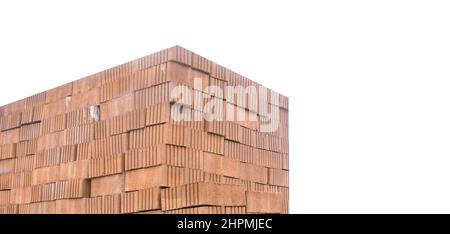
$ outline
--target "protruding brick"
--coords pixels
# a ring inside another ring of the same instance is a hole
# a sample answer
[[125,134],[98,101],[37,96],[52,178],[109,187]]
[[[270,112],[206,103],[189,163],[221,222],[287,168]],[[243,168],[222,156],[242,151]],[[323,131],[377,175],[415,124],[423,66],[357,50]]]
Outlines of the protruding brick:
[[114,194],[123,192],[124,190],[124,174],[117,174],[113,175],[110,175],[91,179],[91,197],[95,197],[97,196]]
[[162,190],[161,197],[162,211],[175,209],[205,205],[220,206],[243,206],[246,204],[245,197],[245,191],[243,186],[218,184],[212,183],[192,183],[194,184],[189,184],[172,188],[167,188]]
[[255,192],[251,192],[247,191],[246,196],[247,212],[254,213],[282,213],[282,197],[280,193],[275,193]]

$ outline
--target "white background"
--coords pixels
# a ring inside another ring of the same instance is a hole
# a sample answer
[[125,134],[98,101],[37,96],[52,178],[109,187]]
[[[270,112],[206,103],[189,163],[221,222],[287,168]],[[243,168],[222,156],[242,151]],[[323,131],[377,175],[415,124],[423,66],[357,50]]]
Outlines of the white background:
[[73,1],[69,4],[62,1],[16,1],[0,2],[0,105],[5,104],[171,46],[178,44],[288,96],[290,101],[291,212],[296,213],[450,213],[450,6],[448,1],[397,1],[393,0],[361,1],[189,1]]

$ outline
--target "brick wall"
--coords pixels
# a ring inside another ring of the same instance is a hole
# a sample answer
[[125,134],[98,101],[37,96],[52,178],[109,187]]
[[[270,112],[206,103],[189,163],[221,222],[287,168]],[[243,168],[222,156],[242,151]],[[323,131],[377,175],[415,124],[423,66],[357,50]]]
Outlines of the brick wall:
[[[261,132],[260,128],[267,116],[260,109],[250,105],[252,100],[239,102],[234,98],[205,89],[209,84],[223,89],[227,86],[260,87],[261,85],[179,46],[175,46],[52,89],[0,107],[0,213],[75,213],[79,214],[134,213],[162,213],[175,214],[198,213],[289,213],[288,98],[282,95],[278,102],[269,99],[264,109],[279,108],[279,127],[272,132]],[[255,119],[227,121],[223,120],[175,121],[171,116],[172,107],[182,107],[186,114],[212,115],[215,110],[199,108],[195,103],[176,100],[169,94],[178,85],[183,85],[189,90],[202,96],[202,102],[213,100],[220,108],[230,106]],[[194,86],[194,78],[199,78],[203,84],[199,87]]]

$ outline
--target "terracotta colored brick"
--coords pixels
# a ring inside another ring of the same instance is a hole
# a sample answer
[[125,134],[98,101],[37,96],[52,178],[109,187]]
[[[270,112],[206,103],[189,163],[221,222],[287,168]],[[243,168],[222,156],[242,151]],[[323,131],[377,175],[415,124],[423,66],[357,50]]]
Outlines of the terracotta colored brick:
[[132,83],[128,81],[129,77],[125,76],[123,76],[118,79],[108,82],[100,86],[100,100],[101,102],[105,102],[110,100],[121,96],[131,91],[132,87]]
[[203,152],[199,150],[183,147],[171,145],[167,145],[163,146],[159,146],[164,148],[164,152],[162,154],[166,156],[162,158],[162,163],[167,165],[187,168],[198,169],[203,169]]
[[[139,90],[155,85],[156,81],[157,71],[159,71],[159,67],[158,66],[154,66],[146,69],[140,70],[139,70],[134,73],[131,78],[132,79],[131,84],[133,90]],[[111,92],[113,91],[108,91]]]
[[101,73],[97,73],[87,77],[77,80],[73,82],[73,94],[77,94],[80,93],[85,92],[92,89],[100,86],[100,83]]
[[50,183],[34,185],[31,188],[31,202],[51,201],[55,200],[56,198],[55,187],[55,183],[53,182],[54,183]]
[[283,168],[283,154],[276,152],[266,150],[258,149],[253,149],[254,151],[251,158],[251,163],[257,165],[261,166],[274,168],[281,169]]
[[280,193],[273,193],[255,192],[251,192],[247,191],[246,196],[247,212],[254,213],[282,213],[282,197]]
[[20,113],[15,113],[5,116],[0,119],[0,130],[3,131],[15,128],[20,127],[21,123],[21,113],[19,112]]
[[220,80],[226,81],[229,79],[230,71],[224,67],[218,64],[214,63],[212,63],[211,70],[211,76]]
[[[210,76],[209,81],[209,85],[216,88],[212,89],[210,89],[208,93],[208,94],[219,98],[224,99],[226,94],[225,93],[227,82],[224,80],[219,79],[212,76]],[[214,89],[218,89],[217,88],[222,91],[220,92],[218,92]]]
[[204,148],[203,147],[204,151],[205,151],[217,154],[219,154],[223,155],[224,153],[224,147],[225,141],[224,143],[225,138],[222,136],[217,135],[208,133],[208,134],[205,135],[205,140],[203,144]]
[[138,192],[136,191],[131,191],[133,192],[128,192],[121,194],[121,212],[124,213],[133,213],[138,211],[137,206],[138,208],[138,201],[137,196]]
[[31,203],[31,186],[29,187],[23,187],[15,188],[11,189],[10,203],[13,204],[22,204]]
[[225,143],[224,155],[227,157],[234,158],[232,159],[237,159],[243,162],[251,163],[254,156],[254,148],[251,147],[246,145],[226,140]]
[[186,146],[190,145],[190,138],[188,137],[191,130],[187,128],[182,126],[176,125],[171,125],[165,124],[164,127],[165,134],[163,142],[164,143],[173,145]]
[[167,186],[168,182],[167,179],[167,167],[160,166],[158,167],[151,167],[147,168],[128,171],[125,172],[125,191],[133,191],[147,188],[163,186]]
[[204,181],[204,176],[203,171],[197,169],[185,168],[171,166],[167,166],[167,183],[169,187],[178,186],[178,185],[187,184]]
[[240,162],[237,160],[225,157],[220,155],[204,152],[204,169],[206,172],[215,173],[231,177],[239,178],[240,174],[239,165],[240,167]]
[[60,147],[60,158],[61,164],[66,163],[72,162],[76,160],[76,155],[77,145],[68,145]]
[[170,81],[178,83],[185,85],[189,87],[193,87],[193,80],[189,79],[191,70],[188,66],[175,62],[168,62],[167,65],[167,81]]
[[194,79],[199,79],[201,86],[198,87],[198,90],[204,90],[209,84],[209,74],[198,70],[177,62],[167,62],[167,81],[169,81],[180,84],[185,85],[192,88],[196,88],[194,85]]
[[[27,156],[25,155],[27,155],[27,151],[28,143],[30,141],[22,141],[24,142],[20,142],[16,144],[16,151],[15,153],[17,157]],[[1,158],[2,147],[0,144],[0,156]]]
[[56,200],[55,205],[55,212],[58,214],[84,214],[86,213],[85,208],[85,203],[87,201],[83,198],[80,198],[76,199],[70,199]]
[[227,184],[238,185],[246,185],[246,182],[248,181],[244,181],[239,178],[226,176],[222,176],[220,181],[219,183]]
[[145,77],[147,82],[142,83],[140,83],[146,85],[144,86],[135,87],[133,88],[140,89],[145,88],[150,86],[157,85],[163,83],[167,81],[167,64],[165,63],[161,63],[151,67],[147,68],[148,73],[146,73],[150,76]]
[[130,132],[130,148],[133,149],[139,148],[143,148],[158,144],[167,144],[183,146],[189,146],[191,138],[189,138],[190,133],[190,129],[177,125],[165,124],[163,125],[158,125],[147,127],[143,129],[134,130]]
[[100,95],[99,88],[94,88],[84,92],[72,95],[69,104],[69,109],[72,110],[76,110],[81,108],[85,108],[91,106],[100,104]]
[[124,113],[134,110],[134,93],[130,93],[130,94],[125,95],[101,104],[100,109],[100,116],[101,120],[106,120]]
[[267,150],[279,152],[281,152],[280,143],[280,139],[279,137],[264,133],[258,133],[260,134],[264,134],[266,139],[266,146],[260,147],[261,148]]
[[52,166],[50,167],[45,167],[34,169],[32,172],[32,184],[34,185],[46,183],[54,182],[58,180],[59,178],[59,166]]
[[87,214],[104,214],[103,209],[102,211],[103,196],[98,196],[96,197],[86,198],[85,205],[85,210]]
[[126,79],[131,75],[133,71],[133,67],[131,63],[125,63],[108,69],[100,73],[103,75],[100,78],[100,83],[103,84],[111,82],[116,82],[121,80]]
[[160,190],[159,188],[151,188],[149,189],[139,190],[137,195],[138,203],[138,209],[139,211],[150,210],[161,209],[161,205]]
[[136,214],[154,214],[152,215],[158,214],[162,214],[164,213],[160,210],[152,210],[148,211],[144,211],[134,213]]
[[116,174],[114,175],[110,175],[91,179],[91,197],[120,193],[124,191],[124,174]]
[[246,204],[245,197],[245,191],[243,186],[229,185],[209,183],[192,183],[194,184],[189,184],[172,188],[163,189],[161,193],[161,202],[163,211],[187,207],[191,207],[204,205],[221,206],[243,206]]
[[124,133],[124,134],[117,135],[109,137],[103,139],[95,140],[90,142],[90,149],[92,156],[92,157],[97,158],[103,157],[120,154],[126,152],[128,149],[129,142],[129,138],[128,133]]
[[289,170],[289,155],[287,154],[282,154],[282,169],[287,170]]
[[14,158],[16,155],[16,144],[5,144],[0,146],[0,159],[5,159]]
[[147,111],[145,110],[134,110],[136,111],[129,112],[125,114],[118,116],[115,117],[110,120],[111,134],[114,135],[129,132],[127,131],[143,128],[146,126],[146,115]]
[[15,172],[29,171],[33,170],[34,160],[34,155],[29,155],[31,156],[27,156],[16,158],[15,163]]
[[14,188],[27,187],[32,185],[32,172],[30,171],[23,171],[25,172],[21,172],[12,174],[0,175],[0,188],[7,186],[9,186],[9,188]]
[[18,188],[15,188],[11,189],[11,192],[10,203],[15,204],[23,204],[30,203],[31,201],[31,187],[22,187]]
[[160,165],[166,165],[183,167],[197,169],[201,169],[203,165],[202,151],[189,148],[171,145],[155,145],[148,148],[135,149],[128,151],[125,155],[125,170],[129,170],[148,167]]
[[86,198],[85,209],[86,213],[91,214],[116,214],[120,213],[121,207],[121,200],[120,198],[121,194],[113,194],[111,195],[107,195],[88,198]]
[[255,182],[251,182],[248,187],[247,189],[248,191],[263,192],[280,193],[281,193],[282,190],[279,188],[283,188],[278,186],[273,185],[256,183]]
[[159,146],[156,146],[148,148],[133,149],[125,153],[125,170],[130,170],[148,167],[152,166],[161,165],[163,161],[163,156],[164,156],[162,151],[160,148],[165,146],[157,147]]
[[99,140],[97,139],[102,139],[108,137],[112,135],[111,132],[111,128],[110,123],[108,120],[104,120],[102,121],[98,121],[93,123],[94,125],[94,139]]
[[246,212],[246,207],[244,206],[199,206],[201,207],[184,208],[173,210],[171,210],[163,211],[164,214],[245,214]]
[[[193,82],[193,88],[196,90],[204,92],[206,91],[210,84],[210,78],[209,74],[199,70],[195,69],[191,69],[190,68],[189,73],[187,78]],[[197,84],[202,84],[198,86],[200,87],[195,87],[197,86],[195,82],[200,82]]]
[[92,158],[91,146],[91,142],[87,142],[85,143],[77,144],[76,147],[77,147],[76,154],[76,160],[87,160],[91,158]]
[[288,201],[290,197],[290,189],[289,187],[279,186],[275,186],[279,189],[277,190],[283,194],[283,199]]
[[48,118],[55,115],[64,114],[68,109],[70,102],[68,102],[68,99],[64,98],[63,98],[56,101],[45,104],[42,108],[42,116],[41,116],[43,119]]
[[156,187],[157,188],[150,188],[136,191],[128,192],[121,194],[121,213],[134,213],[140,211],[157,210],[161,210],[160,195],[160,189]]
[[195,53],[192,53],[192,67],[193,67],[197,69],[206,73],[211,73],[212,71],[213,62]]
[[26,204],[22,204],[18,205],[18,214],[48,214],[55,213],[56,209],[54,200],[53,202],[43,202]]
[[21,113],[21,119],[20,123],[21,125],[28,124],[32,123],[33,121],[34,107],[33,107],[25,109]]
[[[37,122],[42,120],[44,115],[44,105],[40,105],[38,106],[34,106],[33,108],[33,112],[31,120],[28,122],[31,123]],[[23,124],[25,124],[24,122]]]
[[39,168],[52,166],[59,165],[60,163],[60,148],[52,148],[54,149],[50,149],[42,151],[38,153],[34,156],[34,163],[33,168]]
[[55,184],[55,198],[58,199],[77,198],[81,198],[88,197],[90,192],[90,184],[88,180],[82,179],[72,179],[74,180],[58,181]]
[[26,155],[32,155],[37,153],[38,151],[38,139],[34,139],[26,141],[27,143]]
[[156,187],[163,187],[174,186],[191,183],[202,181],[204,180],[203,174],[201,170],[187,168],[183,168],[163,165],[164,166],[159,166],[140,169],[133,170],[125,172],[125,191],[132,191],[139,190],[147,188]]
[[67,128],[66,115],[67,114],[61,114],[42,120],[40,127],[41,127],[40,134],[42,134],[42,135],[58,131],[61,131]]
[[0,137],[2,144],[11,144],[19,142],[20,132],[20,128],[17,128],[9,130],[2,132],[0,132]]
[[0,205],[0,214],[18,214],[18,205],[13,204],[10,204],[6,205]]
[[233,122],[227,122],[229,121],[225,122],[225,139],[228,140],[236,142],[241,142],[242,138],[242,134],[241,127],[237,124]]
[[118,174],[123,172],[124,170],[124,155],[122,154],[118,154],[120,155],[97,158],[90,159],[88,165],[88,177],[90,178],[99,177],[107,175]]
[[175,87],[180,84],[171,82],[167,82],[161,84],[144,89],[136,91],[135,94],[135,105],[136,109],[143,109],[151,106],[154,105],[162,103],[172,102],[176,101],[176,98],[171,98],[171,93],[174,87]]
[[225,121],[206,121],[205,119],[205,129],[207,132],[215,134],[221,136],[225,136],[226,134],[226,128],[227,126]]
[[14,172],[15,164],[15,159],[8,159],[6,160],[1,160],[0,163],[0,175],[2,174],[6,174]]
[[66,113],[66,122],[67,128],[72,128],[77,126],[89,124],[95,122],[95,117],[91,111],[91,107],[84,107],[86,108],[82,108],[70,111],[71,112]]
[[170,103],[161,103],[163,104],[159,104],[151,106],[146,109],[146,120],[145,124],[148,126],[153,125],[170,122],[171,116],[171,107]]
[[4,205],[9,204],[10,200],[10,196],[11,194],[10,190],[3,190],[5,191],[0,191],[0,205]]
[[203,150],[205,147],[205,141],[207,133],[199,130],[192,130],[191,129],[189,138],[191,139],[191,144],[188,146],[195,149]]
[[280,152],[285,153],[283,154],[288,154],[289,152],[289,143],[287,138],[280,138]]
[[198,114],[201,116],[203,113],[199,111],[193,109],[189,107],[184,105],[181,107],[182,105],[175,103],[170,106],[174,108],[178,109],[174,111],[180,111],[179,107],[183,109],[182,110],[181,116],[190,116],[187,118],[183,117],[180,119],[182,120],[171,117],[170,122],[172,124],[183,126],[190,129],[191,130],[202,131],[202,133],[205,129],[205,125],[204,121],[197,121],[195,116]]
[[82,125],[67,129],[66,134],[66,143],[69,144],[76,144],[85,143],[94,140],[94,125],[92,124],[85,124],[87,125]]
[[31,186],[31,202],[51,201],[56,199],[56,184],[57,183],[53,182],[51,183],[39,184]]
[[74,161],[60,164],[59,169],[59,180],[63,180],[78,179],[87,178],[88,176],[88,161],[86,160],[80,160],[78,161]]
[[289,172],[285,170],[270,168],[269,169],[269,177],[268,183],[272,185],[284,186],[288,187],[289,185]]
[[157,65],[165,62],[168,58],[168,50],[163,50],[143,57],[136,60],[131,61],[131,62],[136,70],[140,70]]
[[240,174],[239,178],[244,179],[242,180],[247,180],[264,184],[267,184],[268,180],[268,169],[264,167],[258,166],[252,164],[244,163],[240,163],[239,171],[240,169]]
[[[62,146],[67,145],[66,136],[66,131],[64,131],[52,133],[45,135],[39,137],[37,143],[37,149],[36,147],[37,152],[46,149],[56,148]],[[70,139],[74,140],[77,138],[72,138]],[[85,136],[85,138],[89,138],[87,137]]]
[[170,61],[174,61],[182,64],[189,65],[194,65],[193,62],[193,57],[194,53],[180,46],[174,46],[164,50],[167,51],[167,60]]
[[258,109],[257,103],[258,85],[254,82],[249,80],[242,76],[234,72],[231,72],[229,77],[227,81],[229,85],[241,88],[232,90],[234,95],[226,95],[227,102],[228,102],[241,108],[249,110],[253,112],[257,112],[257,107]]
[[221,183],[225,182],[224,181],[224,176],[220,174],[207,172],[203,171],[203,182]]
[[47,91],[46,96],[46,100],[45,98],[46,103],[50,103],[66,97],[67,96],[71,96],[72,94],[73,87],[73,83],[67,83],[69,84],[62,85],[60,86]]
[[242,143],[249,146],[254,147],[255,147],[256,142],[256,138],[255,133],[253,130],[243,127],[241,128],[242,134],[242,139],[241,143]]

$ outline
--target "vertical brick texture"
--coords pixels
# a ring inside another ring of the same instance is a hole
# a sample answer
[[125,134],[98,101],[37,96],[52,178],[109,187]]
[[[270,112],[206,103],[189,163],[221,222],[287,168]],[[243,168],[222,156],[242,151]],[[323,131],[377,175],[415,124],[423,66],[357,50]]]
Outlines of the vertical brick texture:
[[[260,89],[261,85],[180,46],[175,46],[108,69],[72,82],[0,107],[0,214],[109,214],[132,213],[159,214],[231,214],[254,213],[289,213],[289,142],[288,138],[289,108],[288,98],[280,94],[278,102],[271,98],[258,106],[253,105],[257,98],[252,96],[239,100],[236,95],[228,97],[225,92],[234,86]],[[267,112],[279,108],[278,127],[270,132],[261,132],[262,126],[268,122]],[[181,87],[195,95],[190,98],[173,96],[174,87]],[[208,118],[223,114],[223,119],[208,120]],[[241,112],[246,119],[228,119],[237,116]],[[178,113],[183,119],[172,118],[174,113]],[[236,112],[227,112],[225,108],[231,108]],[[207,103],[216,105],[205,108]],[[269,95],[275,91],[267,89]]]

